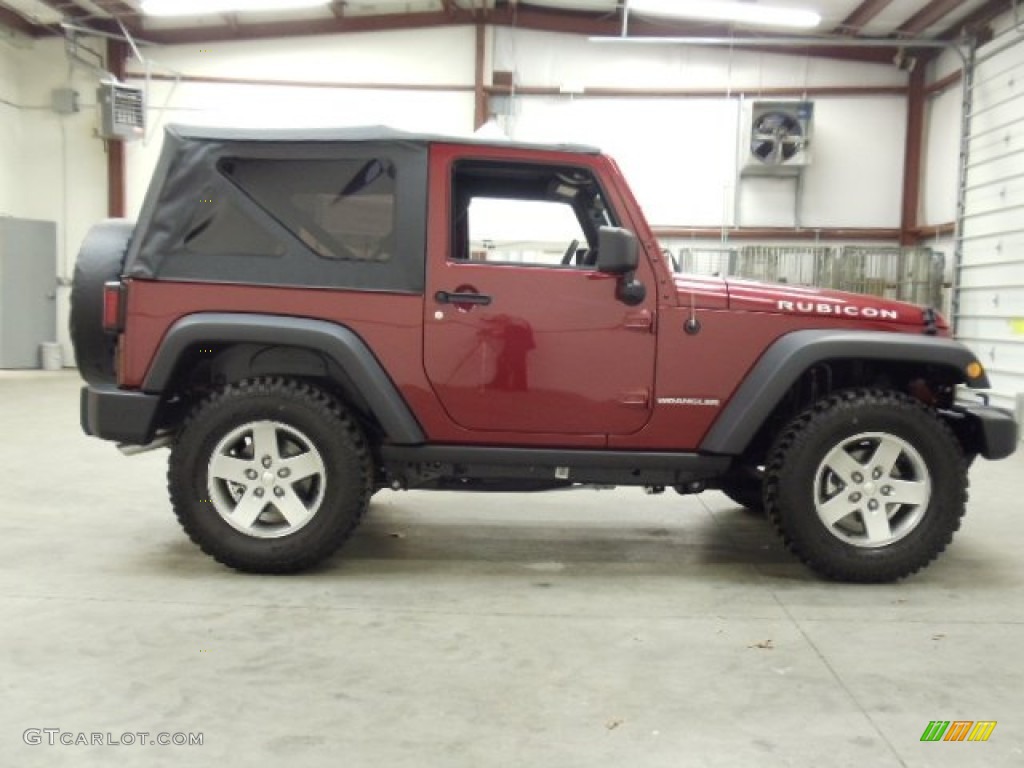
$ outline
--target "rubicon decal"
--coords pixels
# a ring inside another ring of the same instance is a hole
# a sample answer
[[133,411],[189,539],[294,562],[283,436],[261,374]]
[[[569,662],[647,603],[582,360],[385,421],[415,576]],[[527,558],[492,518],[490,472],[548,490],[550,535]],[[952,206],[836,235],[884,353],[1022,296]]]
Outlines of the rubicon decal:
[[682,397],[662,397],[657,399],[658,405],[687,406],[710,407],[720,407],[721,403],[720,399],[708,398]]
[[821,302],[779,300],[777,304],[778,310],[786,312],[796,312],[806,314],[817,314],[878,319],[895,320],[900,319],[897,311],[889,309],[882,309],[874,307],[865,307],[849,304],[837,304]]

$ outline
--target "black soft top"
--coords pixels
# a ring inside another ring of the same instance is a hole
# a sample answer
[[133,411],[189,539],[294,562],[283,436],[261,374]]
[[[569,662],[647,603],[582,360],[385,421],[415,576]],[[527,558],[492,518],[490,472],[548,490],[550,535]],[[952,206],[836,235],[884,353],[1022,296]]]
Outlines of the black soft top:
[[439,134],[422,134],[379,125],[296,129],[269,129],[225,128],[172,124],[165,129],[168,136],[183,140],[221,142],[273,142],[296,143],[311,142],[338,143],[377,143],[404,142],[424,145],[435,143],[532,149],[582,154],[599,154],[600,150],[593,146],[567,143],[555,144],[520,142],[498,138],[456,136]]
[[[124,274],[136,278],[355,288],[361,290],[417,292],[423,289],[429,145],[437,143],[531,149],[552,152],[598,155],[596,148],[573,145],[539,145],[493,139],[418,134],[381,126],[275,130],[201,127],[173,124],[166,128],[161,156],[152,178],[127,255]],[[322,161],[353,161],[357,168],[377,158],[385,158],[398,179],[394,193],[394,223],[387,261],[333,261],[318,257],[296,231],[291,231],[225,176],[222,164],[243,161],[292,161],[292,168],[278,163],[279,172],[291,175],[281,181],[292,182]],[[190,248],[188,239],[216,222],[224,252],[212,257]],[[255,232],[265,233],[279,245],[279,258],[252,257],[246,246]]]

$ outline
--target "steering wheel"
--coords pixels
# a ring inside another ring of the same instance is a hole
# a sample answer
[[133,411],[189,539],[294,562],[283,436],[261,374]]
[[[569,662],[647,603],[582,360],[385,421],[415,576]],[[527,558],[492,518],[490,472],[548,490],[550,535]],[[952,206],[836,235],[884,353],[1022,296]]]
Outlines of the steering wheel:
[[565,252],[561,261],[562,266],[570,264],[576,252],[580,242],[578,239],[573,239]]

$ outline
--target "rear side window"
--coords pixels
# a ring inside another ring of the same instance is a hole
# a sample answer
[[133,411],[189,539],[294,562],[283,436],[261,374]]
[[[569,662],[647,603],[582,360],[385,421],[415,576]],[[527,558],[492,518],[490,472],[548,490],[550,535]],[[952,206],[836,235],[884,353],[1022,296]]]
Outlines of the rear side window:
[[386,262],[394,257],[396,168],[389,160],[377,158],[310,160],[262,159],[226,159],[219,162],[218,169],[270,215],[320,257],[333,260],[368,262]]
[[207,193],[200,202],[184,240],[185,247],[192,253],[208,256],[237,255],[258,256],[284,256],[284,246],[261,224],[255,221],[238,207],[234,200],[215,201],[213,193]]

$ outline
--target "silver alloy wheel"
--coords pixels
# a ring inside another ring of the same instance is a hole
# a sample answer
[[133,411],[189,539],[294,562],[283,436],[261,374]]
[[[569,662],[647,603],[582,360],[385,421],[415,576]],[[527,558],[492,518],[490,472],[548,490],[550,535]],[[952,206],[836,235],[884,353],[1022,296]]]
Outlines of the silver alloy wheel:
[[872,548],[886,546],[907,536],[922,520],[930,502],[932,486],[929,471],[919,452],[902,438],[884,432],[871,432],[856,435],[845,439],[827,454],[815,473],[814,502],[817,515],[830,533],[845,542],[859,547]]
[[308,523],[315,515],[323,501],[326,483],[326,468],[320,453],[308,437],[294,427],[275,421],[261,420],[247,423],[232,430],[214,448],[208,464],[208,487],[211,502],[220,516],[233,527],[247,535],[259,538],[275,538],[293,533]]

